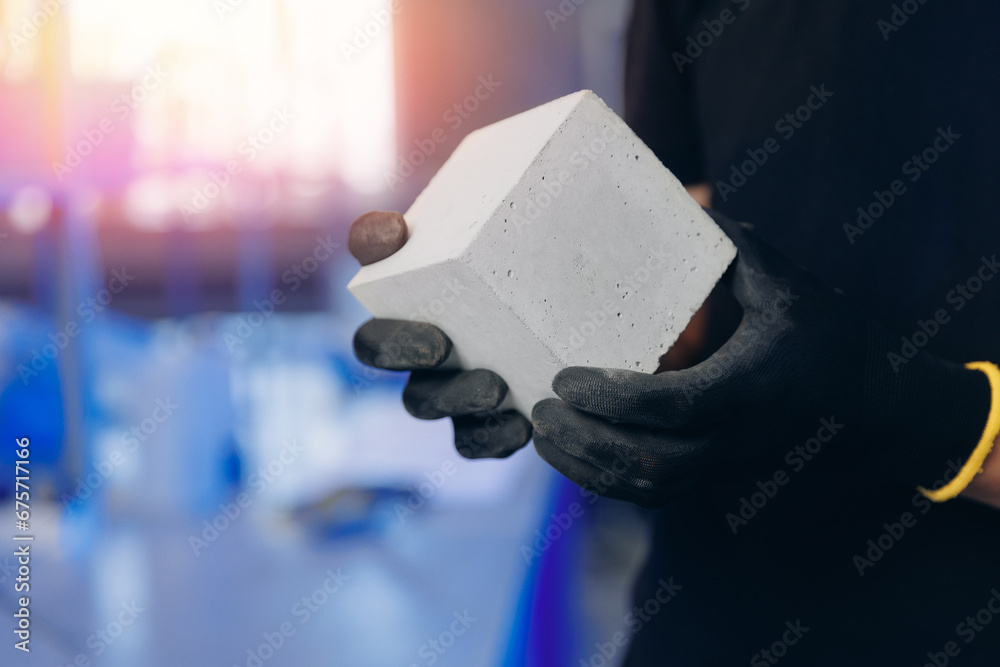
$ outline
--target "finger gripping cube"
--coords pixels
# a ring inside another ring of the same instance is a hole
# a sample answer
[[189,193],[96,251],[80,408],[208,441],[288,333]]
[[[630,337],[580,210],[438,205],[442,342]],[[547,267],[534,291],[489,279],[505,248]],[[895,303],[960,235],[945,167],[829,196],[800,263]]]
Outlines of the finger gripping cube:
[[454,342],[450,365],[499,372],[510,388],[506,404],[529,416],[535,402],[551,395],[551,378],[563,367],[579,365],[653,371],[720,278],[737,252],[733,244],[627,125],[590,91],[580,91],[476,131],[466,137],[405,214],[410,236],[404,247],[390,257],[361,268],[348,287],[375,317],[425,321],[442,328]]

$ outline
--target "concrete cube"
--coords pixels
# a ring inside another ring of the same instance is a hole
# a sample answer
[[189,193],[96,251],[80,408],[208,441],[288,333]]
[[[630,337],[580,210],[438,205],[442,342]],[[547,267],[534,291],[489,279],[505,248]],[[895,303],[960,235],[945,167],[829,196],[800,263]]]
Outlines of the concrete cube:
[[655,156],[594,93],[583,90],[468,134],[405,215],[411,238],[395,255],[362,268],[347,286],[375,317],[426,321],[442,328],[455,343],[450,365],[494,370],[505,379],[511,389],[505,404],[529,416],[534,402],[552,395],[550,382],[557,371],[572,364],[654,372],[660,356],[672,345],[735,256],[736,248]]

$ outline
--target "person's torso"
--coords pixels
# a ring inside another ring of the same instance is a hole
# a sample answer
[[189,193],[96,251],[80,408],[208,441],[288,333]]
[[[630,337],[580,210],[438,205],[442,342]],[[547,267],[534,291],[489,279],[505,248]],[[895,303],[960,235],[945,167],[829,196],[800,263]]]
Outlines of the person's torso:
[[[890,330],[953,362],[1000,359],[1000,226],[993,219],[993,185],[1000,173],[995,157],[1000,148],[998,47],[996,37],[1000,6],[986,3],[933,1],[792,3],[769,0],[661,4],[676,33],[689,36],[700,49],[683,42],[702,144],[705,175],[713,187],[713,207],[734,218],[752,222],[764,239],[847,295]],[[791,481],[770,498],[752,478],[721,490],[705,490],[662,511],[651,565],[635,589],[637,605],[655,593],[657,580],[668,575],[686,587],[634,639],[629,665],[662,664],[933,664],[928,652],[957,665],[1000,664],[1000,616],[988,611],[1000,605],[1000,513],[960,499],[933,507],[912,489],[893,487],[869,495],[842,491],[824,475],[822,451],[796,471],[789,470]],[[714,23],[726,9],[729,23]]]

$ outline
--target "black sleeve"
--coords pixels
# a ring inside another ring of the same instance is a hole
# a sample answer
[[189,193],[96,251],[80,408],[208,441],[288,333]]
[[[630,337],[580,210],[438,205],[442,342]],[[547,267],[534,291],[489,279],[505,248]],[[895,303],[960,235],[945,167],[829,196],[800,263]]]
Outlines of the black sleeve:
[[628,32],[625,92],[626,122],[672,172],[685,184],[700,182],[706,179],[700,129],[697,119],[691,65],[683,63],[681,72],[672,55],[676,52],[683,54],[685,35],[682,16],[689,15],[693,3],[678,2],[668,3],[658,0],[636,0]]

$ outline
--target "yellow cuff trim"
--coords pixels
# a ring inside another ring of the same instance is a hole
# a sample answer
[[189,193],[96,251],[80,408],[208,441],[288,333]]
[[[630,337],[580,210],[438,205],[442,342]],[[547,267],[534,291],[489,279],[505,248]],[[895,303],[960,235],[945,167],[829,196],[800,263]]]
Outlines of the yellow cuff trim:
[[929,490],[919,486],[918,489],[923,495],[935,502],[942,502],[956,497],[970,484],[977,473],[981,472],[985,460],[989,454],[1000,431],[1000,369],[991,362],[971,362],[964,366],[971,370],[979,370],[986,374],[991,385],[992,395],[990,413],[982,437],[972,454],[955,477],[941,488],[936,490]]

